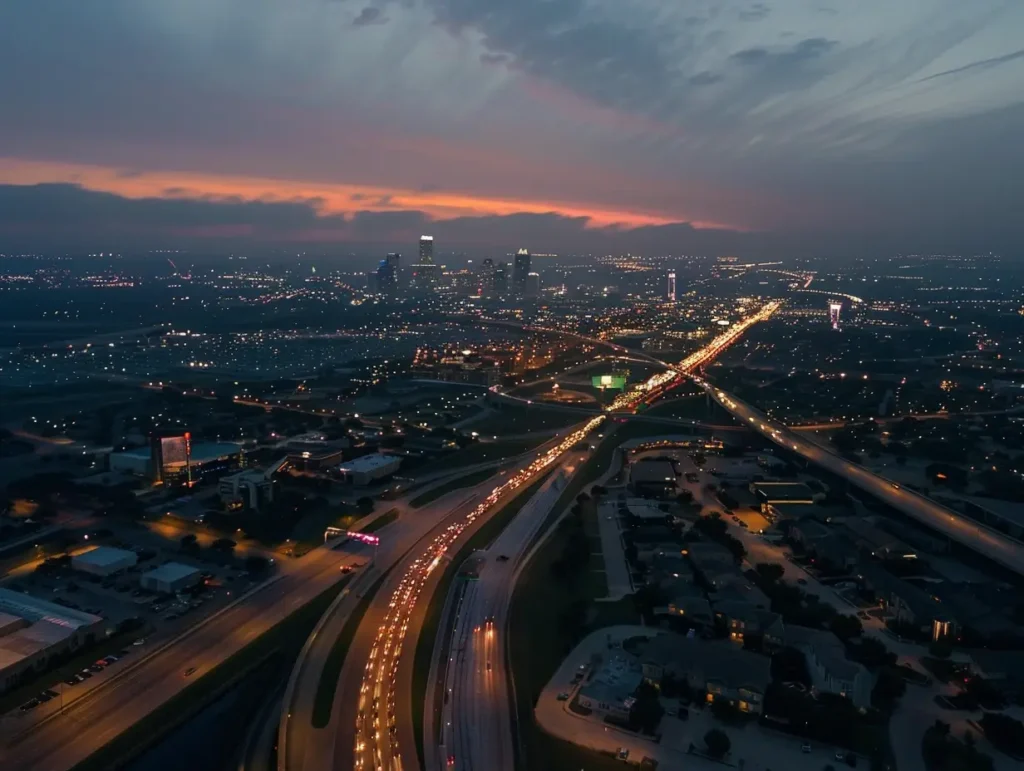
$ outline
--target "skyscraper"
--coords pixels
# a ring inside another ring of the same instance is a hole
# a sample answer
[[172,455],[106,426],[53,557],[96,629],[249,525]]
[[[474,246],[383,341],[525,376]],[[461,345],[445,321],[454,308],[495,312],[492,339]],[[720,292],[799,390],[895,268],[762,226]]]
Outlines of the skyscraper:
[[527,276],[525,287],[525,296],[529,298],[537,298],[540,294],[540,277],[538,273],[534,272],[530,272]]
[[521,296],[525,292],[527,277],[529,275],[531,266],[531,256],[527,249],[521,247],[515,255],[513,265],[513,286],[516,294]]
[[420,237],[419,246],[419,264],[434,264],[434,259],[433,251],[434,241],[432,236],[424,235]]
[[433,252],[434,240],[432,236],[422,235],[419,242],[419,260],[412,268],[412,284],[414,289],[422,291],[431,291],[435,288],[437,280],[437,267],[434,262],[434,256]]
[[400,265],[400,254],[396,253],[388,253],[385,259],[380,261],[376,273],[376,291],[382,294],[391,294],[396,291],[398,284]]
[[495,266],[492,258],[485,258],[482,262],[479,273],[479,283],[481,296],[485,297],[489,297],[493,296],[494,292]]
[[668,272],[667,287],[667,299],[671,302],[675,302],[677,298],[676,277],[676,273],[674,270]]
[[508,295],[508,264],[505,262],[499,262],[494,272],[494,292],[498,297]]

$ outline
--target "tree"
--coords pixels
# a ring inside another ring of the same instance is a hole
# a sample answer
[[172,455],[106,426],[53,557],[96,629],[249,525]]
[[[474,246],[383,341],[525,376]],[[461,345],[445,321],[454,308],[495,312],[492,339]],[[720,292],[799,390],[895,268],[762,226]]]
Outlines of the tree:
[[898,699],[902,697],[906,690],[906,682],[900,672],[891,667],[887,667],[881,670],[872,693],[872,704],[881,709],[890,709]]
[[784,567],[777,563],[759,563],[754,567],[759,576],[767,583],[774,583],[781,579],[784,574]]
[[227,553],[231,553],[237,545],[235,541],[229,538],[224,537],[215,540],[211,545],[213,549]]
[[952,653],[952,646],[948,636],[944,636],[930,643],[929,648],[930,655],[939,659],[948,659]]
[[245,567],[248,572],[255,574],[263,573],[269,568],[270,562],[266,557],[259,555],[249,555],[245,561]]
[[693,493],[688,489],[684,489],[680,491],[676,498],[677,502],[683,505],[692,505],[694,498]]
[[632,727],[648,734],[654,734],[663,715],[664,711],[659,699],[657,690],[649,683],[645,681],[638,688],[636,692],[636,699],[630,711],[629,723]]
[[838,614],[830,622],[830,629],[838,638],[844,642],[861,635],[863,628],[861,623],[858,617]]
[[372,513],[374,506],[374,499],[368,496],[362,496],[355,502],[361,513],[367,514]]
[[719,729],[711,729],[704,735],[704,740],[709,754],[715,757],[722,757],[728,753],[731,747],[731,742],[727,734]]

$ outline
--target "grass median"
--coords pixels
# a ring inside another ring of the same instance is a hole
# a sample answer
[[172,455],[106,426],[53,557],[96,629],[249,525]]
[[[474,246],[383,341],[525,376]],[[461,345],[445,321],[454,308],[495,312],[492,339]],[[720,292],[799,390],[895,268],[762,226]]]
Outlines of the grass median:
[[350,578],[346,576],[223,662],[199,677],[155,710],[140,719],[90,756],[73,767],[73,771],[105,771],[122,766],[225,693],[246,675],[281,650],[299,650],[319,619]]
[[399,509],[393,508],[377,517],[358,530],[360,532],[366,534],[372,533],[394,522],[399,517]]
[[430,489],[410,500],[409,505],[413,508],[419,508],[431,502],[452,491],[473,486],[488,479],[497,472],[497,468],[490,468],[471,473],[448,481]]
[[324,728],[329,724],[335,695],[347,652],[370,605],[380,589],[388,574],[384,573],[364,595],[347,620],[341,633],[335,641],[324,664],[314,699],[312,723],[315,728]]
[[413,727],[420,768],[424,763],[423,728],[424,717],[423,711],[430,667],[439,625],[448,594],[463,562],[475,551],[487,547],[503,530],[539,488],[550,473],[550,471],[527,487],[518,492],[503,508],[489,519],[468,538],[447,566],[431,596],[417,640],[414,655],[412,681]]

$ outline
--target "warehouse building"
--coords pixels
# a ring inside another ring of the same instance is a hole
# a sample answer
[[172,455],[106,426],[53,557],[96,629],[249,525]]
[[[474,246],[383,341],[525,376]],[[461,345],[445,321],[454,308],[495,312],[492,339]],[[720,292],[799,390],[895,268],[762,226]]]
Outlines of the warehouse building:
[[344,481],[359,486],[365,486],[377,480],[390,476],[398,471],[401,463],[400,457],[375,453],[352,460],[337,467],[337,471]]
[[140,584],[142,588],[152,591],[170,594],[195,585],[201,580],[201,570],[185,563],[170,562],[144,574],[140,578]]
[[666,498],[674,497],[676,493],[676,473],[672,461],[655,459],[638,461],[630,466],[629,485],[634,494],[643,497]]
[[68,608],[18,592],[0,588],[0,693],[13,689],[47,667],[51,656],[75,650],[94,641],[100,635],[103,622],[101,617]]
[[137,564],[137,556],[133,551],[104,546],[100,546],[73,556],[71,562],[72,568],[78,571],[102,577],[109,576],[120,571],[133,567]]

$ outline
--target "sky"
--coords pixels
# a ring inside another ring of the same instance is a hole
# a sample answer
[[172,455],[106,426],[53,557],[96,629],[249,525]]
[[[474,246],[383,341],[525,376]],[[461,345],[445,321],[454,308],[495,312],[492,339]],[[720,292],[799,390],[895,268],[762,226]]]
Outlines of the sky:
[[435,235],[440,250],[626,251],[863,254],[874,251],[996,251],[1024,257],[1024,3],[1015,0],[285,0],[3,0],[0,17],[0,244],[55,246],[202,244],[212,248],[285,243],[327,248],[407,245],[409,251],[421,232]]

